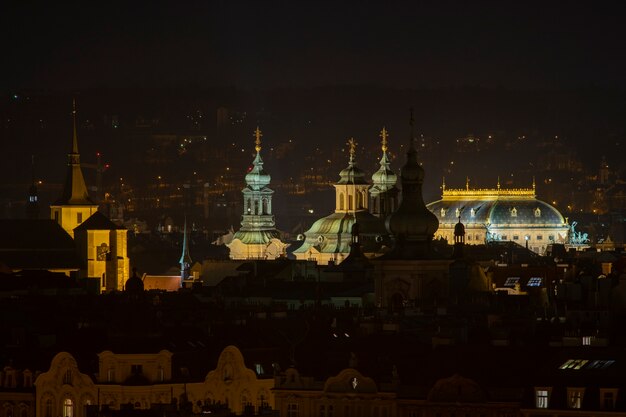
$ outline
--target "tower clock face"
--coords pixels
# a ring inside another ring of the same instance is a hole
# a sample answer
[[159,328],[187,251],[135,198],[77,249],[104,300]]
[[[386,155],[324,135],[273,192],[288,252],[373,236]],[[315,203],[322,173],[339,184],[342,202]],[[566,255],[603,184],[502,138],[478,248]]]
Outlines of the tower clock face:
[[108,245],[105,244],[107,243],[102,243],[101,245],[97,247],[97,260],[100,261],[106,261],[109,250]]

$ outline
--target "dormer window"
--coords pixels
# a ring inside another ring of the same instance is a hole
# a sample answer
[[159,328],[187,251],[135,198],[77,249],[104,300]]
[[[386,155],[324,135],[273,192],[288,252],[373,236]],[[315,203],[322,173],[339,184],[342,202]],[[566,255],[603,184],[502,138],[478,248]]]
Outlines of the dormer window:
[[473,217],[475,217],[476,212],[474,208],[471,208],[470,212],[470,216]]
[[548,408],[549,406],[549,399],[551,391],[551,388],[545,387],[535,388],[536,398],[536,408]]
[[510,212],[512,218],[513,217],[517,217],[517,209],[514,207],[513,207]]
[[445,208],[441,208],[440,213],[440,217],[443,217],[441,218],[445,217],[446,211],[446,209]]
[[538,218],[541,217],[541,212],[540,208],[536,208],[534,211],[534,216]]
[[455,213],[455,217],[457,217],[457,219],[460,215],[460,209],[458,208],[456,208]]

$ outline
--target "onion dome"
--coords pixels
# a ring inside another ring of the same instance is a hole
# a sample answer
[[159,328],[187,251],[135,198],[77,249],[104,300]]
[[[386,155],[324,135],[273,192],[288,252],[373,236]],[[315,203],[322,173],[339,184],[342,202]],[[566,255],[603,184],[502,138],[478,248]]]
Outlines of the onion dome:
[[337,184],[367,184],[364,171],[357,167],[354,158],[357,143],[352,137],[348,142],[350,155],[349,164],[347,168],[343,169],[340,173],[340,179]]
[[261,141],[260,139],[262,135],[258,126],[255,132],[256,139],[255,143],[256,155],[254,160],[252,169],[245,175],[245,180],[249,188],[257,191],[269,185],[272,177],[263,169],[263,161],[260,155],[261,147]]
[[417,161],[417,153],[411,140],[411,145],[407,154],[407,161],[401,170],[402,194],[402,200],[397,211],[388,218],[387,227],[396,238],[408,241],[431,241],[440,223],[436,216],[426,208],[422,194],[422,187],[424,176],[424,171]]

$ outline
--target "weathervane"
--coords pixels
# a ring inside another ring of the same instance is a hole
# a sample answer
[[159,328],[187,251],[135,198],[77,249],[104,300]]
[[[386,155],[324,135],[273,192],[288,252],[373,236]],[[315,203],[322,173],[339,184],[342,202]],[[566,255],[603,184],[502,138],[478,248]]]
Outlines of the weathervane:
[[263,136],[258,126],[257,127],[255,131],[255,148],[257,153],[259,153],[261,150],[261,137]]
[[381,137],[381,147],[383,152],[387,152],[388,148],[388,144],[387,140],[388,138],[388,134],[387,130],[383,127],[379,136]]
[[354,138],[350,138],[347,143],[349,147],[350,160],[352,160],[354,158],[356,151],[356,147],[358,143],[356,142]]

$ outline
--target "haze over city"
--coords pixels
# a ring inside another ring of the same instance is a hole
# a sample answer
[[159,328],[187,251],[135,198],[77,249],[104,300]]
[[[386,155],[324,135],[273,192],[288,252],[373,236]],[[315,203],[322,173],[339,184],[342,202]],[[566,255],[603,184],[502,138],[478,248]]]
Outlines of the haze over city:
[[624,12],[610,3],[534,2],[284,1],[218,0],[200,2],[13,3],[0,5],[2,61],[0,83],[0,344],[0,411],[4,417],[163,417],[256,415],[298,417],[450,417],[625,416],[626,220],[626,69]]

